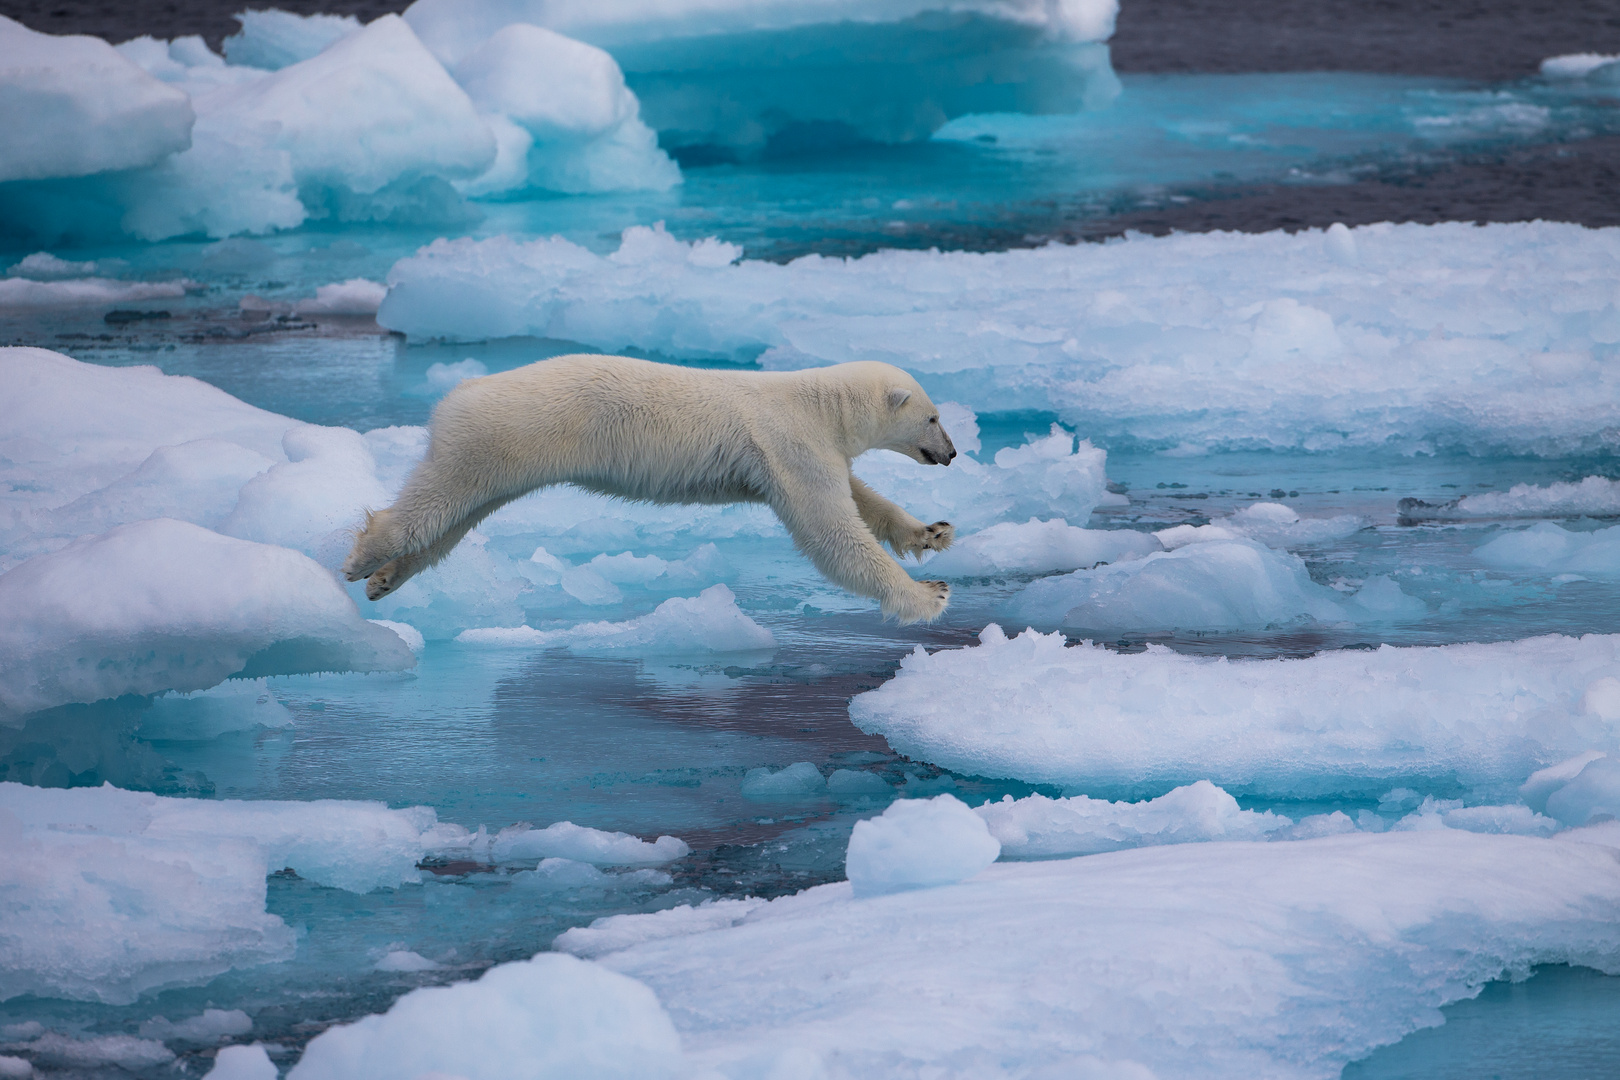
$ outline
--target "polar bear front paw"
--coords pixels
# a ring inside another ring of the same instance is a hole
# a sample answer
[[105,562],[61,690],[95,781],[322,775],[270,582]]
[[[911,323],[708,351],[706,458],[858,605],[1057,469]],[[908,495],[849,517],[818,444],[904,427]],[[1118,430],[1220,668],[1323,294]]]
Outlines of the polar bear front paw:
[[405,577],[401,570],[401,560],[396,559],[388,563],[370,575],[367,581],[365,590],[367,598],[373,602],[390,593],[402,583]]
[[923,621],[931,622],[942,614],[949,602],[950,587],[945,581],[931,580],[913,582],[913,587],[891,611],[902,625]]
[[949,548],[954,541],[954,525],[945,521],[939,521],[932,524],[919,526],[900,546],[900,554],[920,555],[925,551],[943,551]]

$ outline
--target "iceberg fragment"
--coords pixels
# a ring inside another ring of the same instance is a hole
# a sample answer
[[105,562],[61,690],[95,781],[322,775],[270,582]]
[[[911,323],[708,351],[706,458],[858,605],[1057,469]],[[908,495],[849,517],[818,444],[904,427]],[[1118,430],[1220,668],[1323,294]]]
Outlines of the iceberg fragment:
[[1444,778],[1481,791],[1510,790],[1534,770],[1590,748],[1620,749],[1620,726],[1583,707],[1588,685],[1620,669],[1620,636],[1542,637],[1513,642],[1326,652],[1306,659],[1243,661],[1184,656],[1152,644],[1143,653],[1123,654],[1088,643],[1067,647],[1060,634],[1025,633],[1010,639],[993,623],[975,647],[909,655],[891,682],[852,699],[849,715],[862,730],[883,735],[899,753],[967,774],[1148,792],[1206,779],[1229,790],[1283,797],[1387,789],[1392,778]]
[[77,35],[60,37],[36,32],[11,19],[0,15],[0,182],[72,177],[148,166],[189,146],[195,116],[187,95],[152,77],[99,38]]
[[734,594],[724,584],[716,584],[693,598],[674,597],[663,602],[650,614],[620,623],[591,622],[564,629],[544,631],[529,627],[468,629],[457,635],[456,640],[467,644],[512,647],[566,647],[577,653],[614,652],[630,649],[662,653],[752,651],[775,649],[775,637],[737,607]]
[[1069,525],[1062,517],[1045,522],[1032,517],[1027,523],[1004,522],[957,540],[950,549],[924,562],[918,573],[948,578],[981,577],[1009,574],[1037,575],[1081,569],[1143,556],[1164,549],[1153,535],[1129,530],[1085,529]]
[[417,0],[404,16],[447,66],[458,64],[490,37],[514,26],[532,23],[611,51],[664,145],[709,161],[856,140],[896,143],[926,138],[952,117],[972,112],[1067,112],[1106,105],[1120,92],[1102,42],[1113,33],[1116,0],[1086,0],[1056,4],[1024,0],[841,2],[705,3],[636,8],[529,0]]
[[1620,516],[1620,482],[1600,476],[1587,476],[1577,483],[1557,482],[1546,485],[1517,484],[1505,492],[1485,492],[1442,503],[1431,503],[1412,498],[1402,499],[1398,507],[1401,518],[1406,521],[1435,521],[1502,518],[1571,517],[1584,515],[1598,517]]
[[245,10],[233,16],[241,27],[236,33],[225,38],[222,44],[225,57],[233,65],[274,71],[312,58],[336,42],[361,30],[360,20],[351,15],[312,14],[304,15],[282,10],[264,10]]
[[502,830],[491,843],[490,857],[501,862],[522,861],[538,859],[564,859],[596,866],[648,866],[661,865],[689,855],[691,850],[686,843],[672,836],[661,836],[651,843],[625,833],[599,830],[563,821],[538,830],[519,825]]
[[1554,523],[1544,521],[1523,529],[1503,533],[1475,550],[1475,555],[1483,564],[1504,569],[1533,570],[1554,573],[1571,573],[1610,577],[1620,575],[1620,526],[1589,532],[1578,532],[1565,529]]
[[499,965],[475,981],[415,990],[396,1001],[386,1013],[331,1027],[312,1040],[287,1080],[380,1080],[428,1074],[453,1075],[473,1080],[557,1080],[584,1076],[638,1080],[674,1075],[679,1065],[680,1040],[670,1019],[648,987],[593,963],[554,953],[543,953],[530,960]]

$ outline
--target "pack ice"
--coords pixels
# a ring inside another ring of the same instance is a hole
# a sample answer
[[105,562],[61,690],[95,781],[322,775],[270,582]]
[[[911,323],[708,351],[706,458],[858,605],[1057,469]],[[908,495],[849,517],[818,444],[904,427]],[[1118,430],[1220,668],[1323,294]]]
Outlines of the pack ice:
[[852,700],[849,715],[862,730],[882,734],[897,752],[963,773],[1077,787],[1151,792],[1206,778],[1230,790],[1280,797],[1308,798],[1330,793],[1383,791],[1403,777],[1456,784],[1480,792],[1508,793],[1533,771],[1589,749],[1620,749],[1619,711],[1588,691],[1620,674],[1620,636],[1542,637],[1513,642],[1324,652],[1306,659],[1234,660],[1179,655],[1159,645],[1128,655],[1088,643],[1067,646],[1060,635],[1028,631],[1010,639],[993,623],[972,648],[912,653],[893,680]]
[[544,27],[610,51],[664,146],[724,159],[849,141],[903,142],[926,138],[951,118],[968,113],[1003,112],[1061,113],[1105,105],[1120,92],[1103,43],[1113,32],[1117,0],[1075,0],[1057,5],[1030,0],[882,0],[876,3],[818,0],[683,2],[636,7],[544,0],[416,0],[404,17],[446,65],[459,64],[485,41],[516,24]]
[[1540,222],[1490,225],[1376,225],[1296,233],[1183,235],[994,253],[884,251],[854,260],[808,256],[785,265],[737,260],[737,249],[709,240],[686,244],[639,227],[625,231],[619,251],[601,257],[563,240],[441,240],[393,266],[379,321],[416,339],[478,340],[523,334],[580,342],[611,353],[634,347],[687,358],[721,358],[783,369],[862,359],[890,361],[916,374],[935,399],[967,401],[980,410],[1052,410],[1087,434],[1182,450],[1252,447],[1327,450],[1347,445],[1557,454],[1608,447],[1615,374],[1601,359],[1620,337],[1620,302],[1611,283],[1620,258],[1620,231]]
[[[997,864],[960,883],[864,897],[846,882],[767,902],[730,902],[608,919],[564,934],[556,945],[646,983],[667,1010],[692,1065],[730,1075],[928,1075],[959,1078],[1052,1075],[1333,1078],[1347,1062],[1441,1019],[1438,1007],[1476,994],[1485,980],[1563,961],[1620,971],[1620,935],[1611,916],[1620,893],[1613,823],[1542,839],[1445,830],[1338,836],[1284,843],[1231,842],[1148,848],[1052,862]],[[466,1076],[496,1075],[481,1060]]]
[[96,174],[78,184],[13,185],[0,208],[11,230],[48,238],[128,235],[147,241],[198,232],[217,237],[295,227],[310,219],[407,223],[464,221],[463,197],[535,188],[561,192],[663,190],[680,181],[677,167],[660,149],[612,57],[597,48],[533,26],[499,28],[448,71],[398,15],[386,15],[363,27],[351,19],[252,11],[229,44],[230,64],[194,37],[165,42],[143,37],[112,49],[98,41],[35,34],[9,22],[0,29],[0,47],[30,58],[5,70],[28,106],[0,112],[1,179],[49,180]]

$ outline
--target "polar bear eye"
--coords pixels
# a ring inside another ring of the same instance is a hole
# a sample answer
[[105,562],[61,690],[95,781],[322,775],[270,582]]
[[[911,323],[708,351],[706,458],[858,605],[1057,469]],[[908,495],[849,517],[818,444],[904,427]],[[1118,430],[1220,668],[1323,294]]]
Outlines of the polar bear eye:
[[938,415],[930,417],[929,423],[934,424],[938,424]]

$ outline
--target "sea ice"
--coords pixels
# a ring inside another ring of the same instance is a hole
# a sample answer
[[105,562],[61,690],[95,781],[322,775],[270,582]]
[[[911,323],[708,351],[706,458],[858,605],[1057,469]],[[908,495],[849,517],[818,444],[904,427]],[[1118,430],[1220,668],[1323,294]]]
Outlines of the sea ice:
[[757,799],[804,798],[824,794],[827,790],[827,781],[813,763],[801,761],[779,770],[763,767],[747,770],[739,791],[745,797]]
[[942,794],[930,799],[901,799],[891,804],[880,816],[856,822],[846,850],[846,872],[855,897],[869,897],[960,882],[978,874],[996,860],[1003,849],[982,818],[951,794]]
[[1484,564],[1499,568],[1603,576],[1620,576],[1620,525],[1588,533],[1567,530],[1551,522],[1540,522],[1528,528],[1505,532],[1475,550],[1475,555]]
[[[703,907],[603,920],[628,948],[594,952],[603,965],[647,983],[669,1012],[693,1068],[761,1077],[789,1059],[847,1075],[911,1074],[963,1077],[1058,1074],[1084,1056],[1116,1064],[1098,1075],[1334,1078],[1346,1063],[1441,1019],[1440,1006],[1474,995],[1485,981],[1545,963],[1573,963],[1620,971],[1620,934],[1611,915],[1620,894],[1619,836],[1601,826],[1548,838],[1476,834],[1454,829],[1342,835],[1287,843],[1226,842],[1149,848],[1057,861],[993,865],[966,882],[861,899],[843,882],[724,913]],[[556,947],[598,944],[594,929],[563,934]]]
[[1037,857],[1084,855],[1143,846],[1217,840],[1258,840],[1295,824],[1287,817],[1273,813],[1241,810],[1232,795],[1204,779],[1172,790],[1156,799],[1134,803],[1109,801],[1081,796],[1053,799],[1037,794],[1014,800],[1010,795],[977,808],[1006,856]]
[[0,172],[0,182],[78,176],[148,166],[190,145],[194,114],[187,95],[153,78],[98,37],[56,36],[39,33],[0,15]]
[[293,308],[300,315],[374,316],[386,294],[386,286],[360,277],[346,281],[317,286],[315,299],[298,301]]
[[[352,601],[326,571],[296,551],[229,538],[183,521],[158,519],[125,525],[30,560],[0,575],[0,609],[10,614],[0,628],[0,723],[58,705],[170,690],[191,691],[213,686],[228,678],[325,671],[395,671],[414,666],[415,658],[398,636],[361,618]],[[115,588],[86,587],[99,579],[117,583]]]
[[1541,74],[1549,79],[1562,80],[1582,79],[1600,70],[1614,65],[1620,69],[1620,55],[1589,53],[1566,54],[1547,58],[1542,61],[1539,68]]
[[599,830],[563,821],[538,830],[517,825],[503,830],[492,840],[489,857],[499,862],[529,861],[536,859],[564,859],[596,866],[653,866],[665,864],[690,854],[691,849],[686,843],[672,836],[661,836],[651,843],[625,833]]
[[224,1047],[217,1054],[213,1066],[202,1080],[277,1080],[279,1072],[262,1044],[255,1043],[250,1045],[239,1045]]
[[1566,825],[1579,826],[1620,818],[1620,760],[1609,755],[1588,761],[1578,773],[1547,796],[1545,811],[1547,815]]
[[403,1076],[451,1075],[472,1080],[556,1080],[584,1076],[633,1080],[675,1075],[681,1043],[668,1016],[645,985],[599,966],[564,954],[542,953],[531,960],[499,965],[475,981],[415,990],[396,1001],[387,1013],[332,1027],[313,1038],[287,1080],[392,1080]]
[[[393,810],[380,803],[325,800],[287,802],[180,799],[105,787],[52,789],[0,782],[0,892],[11,915],[0,928],[0,1000],[26,993],[123,1004],[162,987],[203,983],[226,970],[286,959],[293,954],[294,932],[266,909],[266,873],[287,868],[318,884],[358,892],[420,880],[416,865],[428,853],[467,846],[467,830],[440,824],[430,808]],[[203,1014],[155,1036],[192,1038],[235,1033],[222,1024],[236,1019]]]
[[492,36],[525,24],[548,28],[606,49],[618,60],[664,145],[747,155],[768,149],[773,140],[867,141],[900,142],[926,138],[952,117],[973,112],[1065,112],[1108,104],[1120,91],[1101,42],[1113,33],[1117,0],[1075,0],[1057,5],[1031,0],[837,2],[685,3],[631,9],[535,0],[417,0],[404,15],[445,64],[455,66]]
[[926,560],[913,572],[932,577],[959,578],[987,577],[1005,574],[1037,575],[1086,568],[1143,556],[1164,549],[1152,535],[1131,530],[1096,530],[1070,526],[1063,517],[1045,521],[1032,518],[1025,523],[1004,522],[958,539],[949,550]]
[[563,629],[543,631],[530,627],[466,629],[455,639],[468,644],[513,647],[565,647],[577,653],[616,652],[623,650],[664,653],[752,651],[775,649],[775,637],[737,608],[734,594],[726,585],[717,583],[693,598],[674,597],[663,602],[650,614],[623,622],[590,622]]
[[1343,538],[1369,526],[1371,521],[1362,515],[1349,514],[1323,518],[1302,518],[1289,506],[1271,502],[1257,502],[1226,517],[1212,520],[1204,526],[1181,525],[1157,531],[1154,535],[1167,551],[1192,543],[1246,537],[1276,548],[1292,548]]
[[1138,654],[1122,654],[1088,643],[1066,647],[1061,635],[1028,632],[1009,639],[992,623],[976,647],[910,655],[890,683],[852,699],[850,716],[862,730],[883,735],[898,753],[972,775],[1148,792],[1205,779],[1230,790],[1285,797],[1386,789],[1399,777],[1444,777],[1474,789],[1510,789],[1534,770],[1590,748],[1620,749],[1620,724],[1585,707],[1588,686],[1620,669],[1620,636],[1542,637],[1513,642],[1326,652],[1309,658],[1249,661],[1183,656],[1155,644]]
[[1543,486],[1524,484],[1514,485],[1506,492],[1488,492],[1466,496],[1446,503],[1433,504],[1415,499],[1402,499],[1398,508],[1402,518],[1408,520],[1465,520],[1477,518],[1518,518],[1591,516],[1602,517],[1620,516],[1620,481],[1589,475],[1578,483],[1558,482]]
[[323,14],[302,15],[282,10],[244,10],[234,16],[241,28],[223,41],[223,52],[231,64],[273,71],[312,58],[336,42],[361,30],[361,23],[355,17]]
[[523,334],[575,341],[609,352],[635,348],[688,358],[720,358],[784,370],[861,359],[887,360],[914,373],[935,399],[970,401],[980,410],[1052,410],[1093,438],[1127,436],[1150,446],[1334,449],[1346,445],[1563,453],[1606,448],[1616,376],[1598,359],[1620,336],[1620,309],[1607,282],[1620,246],[1620,231],[1538,222],[1521,224],[1372,225],[1350,230],[1359,262],[1344,266],[1323,233],[1199,234],[990,253],[886,251],[851,260],[807,256],[786,265],[747,260],[712,240],[689,244],[636,227],[625,232],[619,252],[602,257],[562,240],[443,239],[394,265],[379,320],[414,339],[476,340]]
[[95,277],[42,281],[21,277],[9,277],[0,281],[0,309],[61,308],[108,308],[119,304],[185,297],[188,283],[184,281],[156,282],[121,281]]
[[1241,629],[1312,620],[1331,624],[1356,620],[1330,589],[1312,582],[1302,560],[1245,538],[1188,544],[1174,550],[1031,582],[1008,602],[1008,609],[1016,618],[1038,624],[1110,631],[1178,628],[1186,630]]
[[175,1023],[160,1015],[140,1024],[139,1034],[143,1037],[165,1042],[175,1040],[198,1043],[214,1043],[222,1038],[243,1035],[252,1030],[252,1022],[247,1013],[239,1009],[223,1010],[211,1008]]

